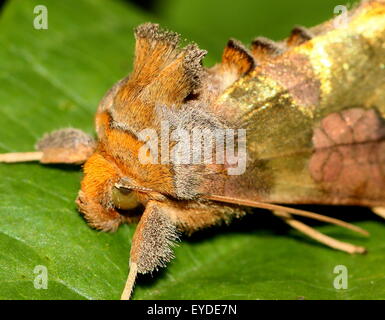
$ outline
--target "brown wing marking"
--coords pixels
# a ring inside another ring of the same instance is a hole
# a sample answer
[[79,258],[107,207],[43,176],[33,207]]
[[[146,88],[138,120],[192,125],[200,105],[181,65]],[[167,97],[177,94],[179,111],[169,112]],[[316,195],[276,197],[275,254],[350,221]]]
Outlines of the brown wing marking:
[[373,109],[366,110],[358,108],[354,108],[331,114],[322,120],[320,126],[315,129],[312,141],[315,149],[309,163],[309,170],[312,177],[322,189],[328,192],[356,198],[385,199],[385,124],[383,118]]

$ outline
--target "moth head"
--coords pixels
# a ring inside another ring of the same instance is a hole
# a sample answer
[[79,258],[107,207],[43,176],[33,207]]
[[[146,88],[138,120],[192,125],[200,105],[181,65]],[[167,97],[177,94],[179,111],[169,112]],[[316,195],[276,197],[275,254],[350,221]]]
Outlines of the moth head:
[[[83,213],[87,221],[95,228],[106,231],[114,231],[122,222],[133,222],[139,219],[148,201],[153,200],[163,201],[164,197],[161,193],[143,185],[143,180],[137,178],[131,166],[125,160],[125,165],[120,164],[119,159],[114,159],[108,154],[101,150],[99,146],[95,153],[87,160],[83,168],[84,174],[81,184],[81,189],[78,194],[77,203],[80,212]],[[160,180],[158,184],[163,184]]]
[[205,73],[202,63],[202,59],[206,53],[194,44],[190,44],[184,47],[180,46],[180,37],[177,33],[161,29],[157,24],[145,23],[135,29],[136,44],[134,64],[132,74],[120,81],[109,91],[100,103],[96,117],[96,127],[98,135],[99,153],[107,162],[113,163],[115,170],[110,172],[110,176],[130,180],[132,184],[123,186],[120,180],[114,180],[111,190],[111,196],[115,205],[122,208],[134,207],[136,201],[133,195],[139,196],[139,202],[145,202],[146,197],[150,198],[163,194],[173,194],[174,183],[172,171],[168,165],[142,163],[140,156],[140,150],[144,143],[141,137],[142,130],[151,129],[159,130],[159,124],[161,120],[160,109],[165,108],[179,110],[200,90]]
[[[179,34],[158,28],[157,24],[145,23],[135,30],[136,44],[133,72],[126,78],[118,82],[107,94],[100,103],[96,117],[96,125],[98,136],[98,145],[96,153],[86,163],[84,169],[85,174],[82,184],[79,206],[82,212],[103,211],[105,215],[115,215],[120,210],[132,210],[152,200],[192,199],[197,195],[201,177],[206,176],[202,169],[203,165],[190,166],[156,163],[143,163],[140,156],[144,141],[139,138],[143,130],[154,129],[161,140],[160,127],[165,114],[169,122],[181,123],[173,127],[191,128],[210,126],[214,128],[222,128],[223,123],[210,114],[209,110],[197,107],[205,93],[210,76],[206,69],[202,67],[202,59],[206,53],[194,44],[180,47]],[[234,74],[238,77],[247,73],[254,68],[253,61],[243,47],[238,42],[230,41],[224,53],[222,64],[218,71],[222,78],[228,78],[227,73]],[[209,173],[214,170],[209,168]]]

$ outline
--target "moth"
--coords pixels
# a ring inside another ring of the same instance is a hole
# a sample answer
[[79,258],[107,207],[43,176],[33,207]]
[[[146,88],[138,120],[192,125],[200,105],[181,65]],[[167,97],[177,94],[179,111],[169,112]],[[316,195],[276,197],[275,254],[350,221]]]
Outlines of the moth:
[[60,163],[83,164],[84,175],[76,202],[79,209],[91,227],[104,231],[115,231],[121,223],[138,223],[132,242],[129,275],[121,299],[129,299],[138,273],[145,274],[164,266],[173,258],[172,247],[181,232],[190,234],[200,229],[230,221],[248,214],[250,207],[267,209],[301,232],[333,248],[350,253],[364,253],[364,248],[331,238],[296,220],[294,216],[302,216],[336,224],[364,234],[365,230],[337,219],[289,207],[300,204],[353,205],[371,207],[375,213],[385,216],[385,81],[385,1],[363,1],[349,12],[346,25],[336,26],[333,19],[311,29],[296,27],[287,39],[278,43],[262,37],[256,37],[249,49],[235,39],[228,40],[220,63],[210,68],[202,67],[202,60],[206,53],[193,43],[181,48],[178,33],[161,29],[157,24],[145,23],[135,29],[136,44],[133,72],[110,89],[99,104],[96,114],[96,139],[77,129],[61,129],[45,135],[37,144],[37,152],[2,154],[0,158],[2,162],[39,161],[44,164]]

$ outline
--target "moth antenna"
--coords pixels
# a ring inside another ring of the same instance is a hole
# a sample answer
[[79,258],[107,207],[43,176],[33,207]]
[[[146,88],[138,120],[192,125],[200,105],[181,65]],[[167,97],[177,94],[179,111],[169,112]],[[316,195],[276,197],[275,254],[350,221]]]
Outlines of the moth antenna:
[[251,51],[255,59],[259,62],[261,62],[280,55],[284,52],[284,48],[278,43],[274,41],[264,37],[256,37],[252,42],[251,47]]
[[78,129],[70,128],[66,128],[64,129],[60,129],[44,135],[37,143],[35,147],[37,151],[35,152],[10,153],[0,154],[0,162],[12,163],[19,162],[39,161],[45,164],[56,164],[60,163],[65,164],[82,164],[90,157],[95,150],[96,146],[96,142],[90,135]]
[[295,26],[291,32],[291,34],[287,40],[287,45],[290,46],[297,46],[302,44],[310,40],[314,37],[312,33],[308,28],[301,26]]
[[385,208],[383,207],[374,207],[370,209],[372,210],[372,212],[384,219],[385,219]]
[[39,161],[41,160],[43,156],[43,152],[37,151],[35,152],[24,152],[10,153],[6,153],[0,154],[0,162],[5,163],[29,162],[35,161]]
[[236,70],[239,76],[246,74],[253,70],[256,66],[256,63],[252,54],[240,41],[234,39],[230,39],[227,44],[224,50],[222,57],[222,64],[225,69]]
[[323,234],[316,230],[301,222],[297,220],[293,219],[292,215],[286,212],[279,211],[273,210],[273,214],[281,218],[288,224],[295,229],[301,232],[317,241],[335,249],[346,252],[350,254],[354,254],[356,253],[363,254],[368,251],[363,247],[344,242],[338,240]]
[[136,279],[138,271],[138,267],[136,263],[130,263],[130,268],[128,277],[123,291],[121,296],[121,300],[129,300],[132,294]]
[[307,211],[284,206],[256,201],[246,200],[228,197],[219,196],[215,195],[210,195],[205,198],[211,200],[236,204],[246,206],[258,208],[265,209],[273,211],[284,211],[291,214],[301,216],[320,221],[329,223],[340,226],[346,228],[366,236],[370,235],[367,231],[359,227],[344,221],[326,216],[314,213]]

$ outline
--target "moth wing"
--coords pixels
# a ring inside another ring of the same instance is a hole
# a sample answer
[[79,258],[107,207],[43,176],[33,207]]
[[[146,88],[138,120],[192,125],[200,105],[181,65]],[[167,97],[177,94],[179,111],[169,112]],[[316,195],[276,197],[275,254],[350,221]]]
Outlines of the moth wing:
[[224,175],[221,179],[212,179],[211,185],[208,184],[205,191],[214,190],[219,194],[247,199],[256,199],[269,202],[290,203],[299,203],[381,205],[385,204],[385,123],[382,113],[385,109],[380,105],[376,107],[343,107],[338,111],[331,112],[323,116],[313,117],[308,115],[290,101],[275,102],[268,107],[257,110],[254,115],[247,114],[245,123],[247,138],[247,168],[244,174],[237,176]]
[[246,129],[247,139],[247,171],[240,176],[216,175],[202,189],[202,193],[214,192],[219,195],[281,203],[299,203],[385,205],[384,117],[385,113],[385,73],[383,48],[381,44],[385,42],[385,27],[384,4],[380,2],[361,3],[351,14],[349,25],[344,28],[335,28],[332,21],[310,30],[315,37],[302,37],[298,45],[287,46],[283,53],[269,42],[258,40],[252,50],[257,59],[262,53],[265,58],[257,62],[257,66],[253,72],[239,79],[220,96],[214,111],[233,121],[233,127]]

